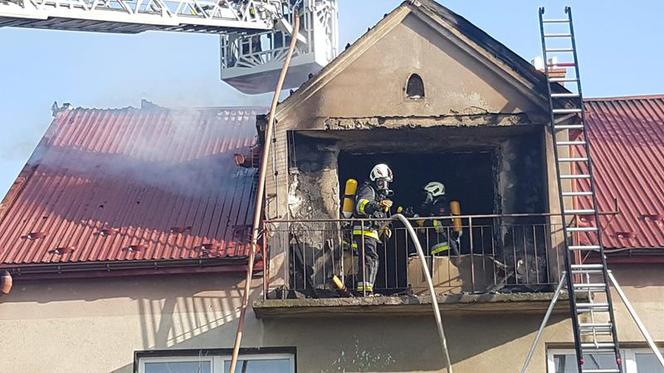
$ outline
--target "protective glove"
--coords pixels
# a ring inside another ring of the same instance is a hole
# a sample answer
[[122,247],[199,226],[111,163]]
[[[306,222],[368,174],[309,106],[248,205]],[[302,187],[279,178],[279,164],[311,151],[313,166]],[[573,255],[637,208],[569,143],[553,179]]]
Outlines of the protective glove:
[[381,230],[381,234],[385,236],[388,239],[390,239],[392,235],[392,232],[390,228],[389,227],[385,227]]
[[401,214],[408,218],[410,218],[414,216],[415,215],[412,207],[408,207],[404,208],[403,206],[399,206],[396,212],[399,214]]
[[387,212],[391,207],[392,207],[393,203],[392,201],[388,199],[383,199],[385,200],[380,201],[380,205],[382,210]]

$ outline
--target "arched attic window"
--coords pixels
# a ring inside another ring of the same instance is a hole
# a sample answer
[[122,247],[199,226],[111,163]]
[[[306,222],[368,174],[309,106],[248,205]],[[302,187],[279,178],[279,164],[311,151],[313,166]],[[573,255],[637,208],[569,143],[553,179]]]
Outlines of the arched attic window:
[[406,97],[410,99],[415,100],[421,99],[425,97],[424,83],[421,77],[418,74],[412,73],[408,79],[406,86]]

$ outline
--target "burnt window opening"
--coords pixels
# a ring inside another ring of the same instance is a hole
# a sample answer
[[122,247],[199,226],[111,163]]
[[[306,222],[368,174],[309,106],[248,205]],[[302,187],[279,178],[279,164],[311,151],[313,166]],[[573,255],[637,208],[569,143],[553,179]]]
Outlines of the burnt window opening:
[[406,87],[406,94],[407,98],[414,100],[421,99],[425,97],[425,92],[424,83],[421,77],[417,74],[412,74],[408,79]]

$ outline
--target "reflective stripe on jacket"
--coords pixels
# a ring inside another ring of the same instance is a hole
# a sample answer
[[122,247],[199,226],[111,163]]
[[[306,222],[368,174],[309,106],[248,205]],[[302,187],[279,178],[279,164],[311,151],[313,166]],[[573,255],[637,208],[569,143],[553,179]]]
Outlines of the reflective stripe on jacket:
[[431,247],[431,254],[433,255],[448,251],[450,247],[448,242],[443,242],[436,244]]
[[356,291],[361,292],[365,291],[369,292],[373,292],[373,284],[372,284],[368,282],[358,282],[356,287]]
[[353,236],[364,236],[373,238],[377,240],[379,240],[379,235],[377,230],[373,229],[366,229],[369,227],[367,227],[363,230],[361,226],[354,226],[352,232]]

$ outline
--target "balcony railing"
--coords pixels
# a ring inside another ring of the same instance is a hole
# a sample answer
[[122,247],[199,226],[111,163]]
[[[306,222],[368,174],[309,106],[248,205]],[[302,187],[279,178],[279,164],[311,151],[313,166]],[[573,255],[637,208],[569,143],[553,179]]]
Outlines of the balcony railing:
[[[366,290],[358,291],[357,282],[366,276],[369,268],[365,256],[367,248],[364,240],[353,239],[353,230],[377,228],[381,242],[378,246],[378,269],[373,292],[384,295],[419,294],[427,292],[420,260],[415,255],[415,247],[403,224],[386,220],[278,220],[265,222],[263,235],[267,249],[264,294],[269,299],[301,297],[322,298],[346,296],[366,296]],[[557,284],[564,269],[562,238],[562,226],[549,223],[546,214],[522,215],[482,215],[455,217],[462,223],[455,228],[452,217],[413,218],[409,220],[415,229],[424,252],[438,294],[518,292],[538,292],[549,291]],[[432,247],[446,241],[450,249],[431,255]],[[335,275],[347,288],[340,290],[333,280]]]

